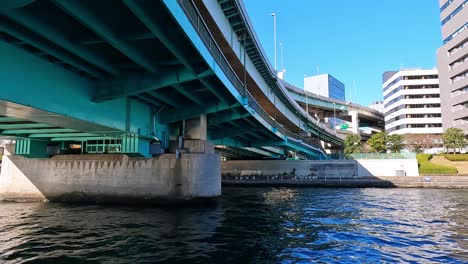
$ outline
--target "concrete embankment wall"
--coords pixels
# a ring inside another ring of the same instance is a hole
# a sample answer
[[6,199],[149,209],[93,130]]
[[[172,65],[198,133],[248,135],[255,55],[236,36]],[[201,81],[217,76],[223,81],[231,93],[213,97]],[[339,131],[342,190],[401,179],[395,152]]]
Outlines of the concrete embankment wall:
[[176,159],[174,154],[165,154],[155,158],[132,158],[122,154],[86,155],[70,155],[58,156],[48,159],[30,159],[8,153],[3,157],[2,168],[0,175],[0,198],[8,200],[37,200],[70,201],[123,202],[127,203],[181,201],[197,198],[212,198],[221,195],[220,158],[218,154],[208,154],[192,153],[182,154],[180,159]]
[[344,178],[378,176],[396,176],[400,174],[408,176],[419,176],[417,163],[416,159],[387,159],[385,160],[340,160],[318,161],[275,160],[271,160],[263,161],[259,160],[241,161],[230,161],[222,162],[221,166],[223,177],[235,177],[252,176],[263,177],[266,179],[288,179],[292,178],[301,179],[315,177],[338,178]]
[[348,178],[323,178],[300,180],[290,180],[270,179],[268,180],[255,178],[243,179],[223,179],[223,186],[262,187],[260,186],[277,187],[319,187],[342,188],[358,188],[373,187],[390,188],[394,187],[409,188],[459,188],[468,189],[468,176],[419,176],[415,177],[399,176],[390,176],[386,177],[370,177]]

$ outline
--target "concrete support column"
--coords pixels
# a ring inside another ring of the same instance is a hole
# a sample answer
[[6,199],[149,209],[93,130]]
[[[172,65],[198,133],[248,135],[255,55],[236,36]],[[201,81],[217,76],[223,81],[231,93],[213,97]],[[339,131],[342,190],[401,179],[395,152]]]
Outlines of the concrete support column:
[[189,139],[193,139],[206,140],[207,138],[207,119],[206,115],[201,115],[201,116],[186,120],[186,138]]
[[42,201],[46,200],[55,201],[81,202],[138,203],[158,203],[187,202],[193,200],[214,198],[221,195],[221,164],[219,154],[215,154],[212,146],[208,149],[202,149],[195,154],[195,144],[203,141],[193,140],[186,144],[194,151],[185,153],[178,159],[175,154],[163,154],[155,158],[134,158],[121,154],[56,155],[51,158],[26,158],[19,155],[13,155],[14,145],[6,146],[2,162],[2,169],[0,173],[0,200],[25,201]]
[[200,140],[207,140],[207,116],[205,115],[201,115],[200,118]]
[[354,134],[358,134],[359,132],[359,121],[358,112],[356,111],[350,111],[349,114],[351,115],[352,125],[352,133]]

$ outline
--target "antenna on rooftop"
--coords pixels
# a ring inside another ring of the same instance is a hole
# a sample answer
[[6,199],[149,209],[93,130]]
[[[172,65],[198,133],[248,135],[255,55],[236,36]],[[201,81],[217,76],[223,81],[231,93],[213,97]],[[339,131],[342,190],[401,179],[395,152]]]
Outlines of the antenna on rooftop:
[[356,98],[356,91],[357,93],[356,86],[356,80],[352,81],[354,82],[354,98]]

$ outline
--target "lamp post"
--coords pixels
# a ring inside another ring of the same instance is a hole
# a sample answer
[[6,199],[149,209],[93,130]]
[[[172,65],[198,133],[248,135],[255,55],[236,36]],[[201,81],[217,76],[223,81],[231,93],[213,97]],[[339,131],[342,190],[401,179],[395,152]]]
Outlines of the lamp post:
[[333,122],[334,131],[336,132],[336,111],[335,102],[333,102],[333,111],[334,115]]
[[276,48],[277,50],[276,44],[277,40],[276,42],[276,13],[271,13],[271,16],[273,16],[273,25],[274,29],[273,27],[274,33],[274,69],[277,70],[277,53]]
[[307,76],[307,74],[304,74],[304,91],[306,98],[306,110],[307,114],[309,114],[308,107],[308,96],[306,88],[306,80],[305,80]]

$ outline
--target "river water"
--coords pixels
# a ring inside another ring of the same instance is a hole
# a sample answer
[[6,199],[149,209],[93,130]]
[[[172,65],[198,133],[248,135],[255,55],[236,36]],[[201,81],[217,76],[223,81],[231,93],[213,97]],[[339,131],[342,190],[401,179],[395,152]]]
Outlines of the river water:
[[468,263],[468,190],[414,189],[355,189],[225,188],[221,202],[215,206],[181,207],[159,207],[57,204],[53,203],[0,203],[0,263],[227,263],[438,263]]

